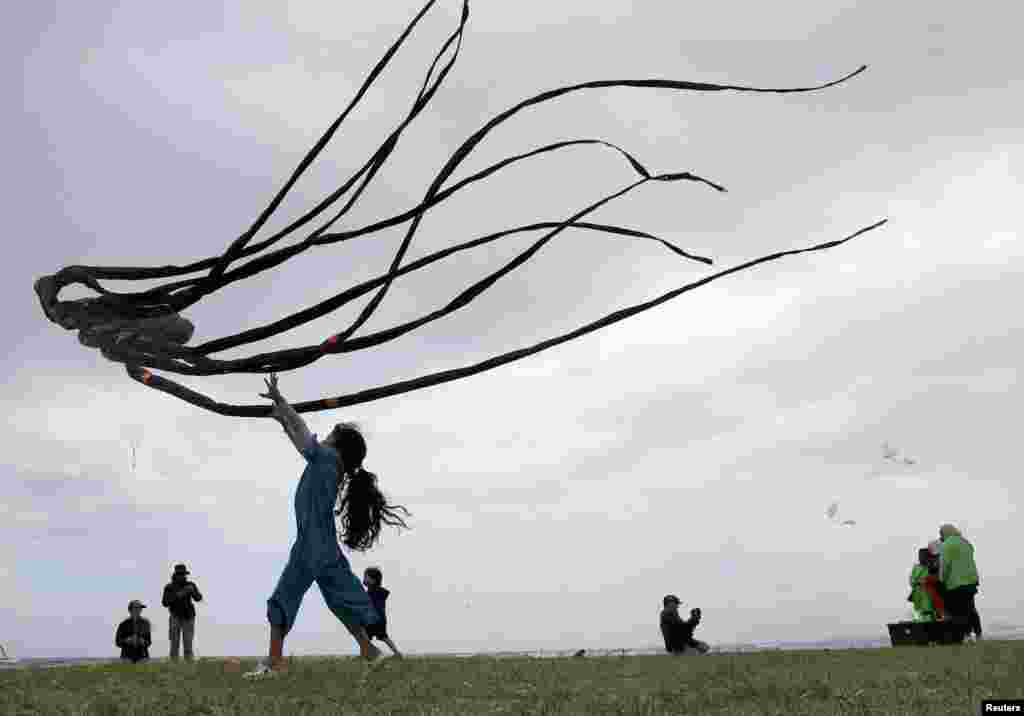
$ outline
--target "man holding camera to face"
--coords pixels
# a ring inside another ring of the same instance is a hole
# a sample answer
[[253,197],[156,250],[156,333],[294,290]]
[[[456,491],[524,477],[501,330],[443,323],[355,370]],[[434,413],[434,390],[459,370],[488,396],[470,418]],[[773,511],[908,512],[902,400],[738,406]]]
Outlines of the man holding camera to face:
[[690,619],[683,620],[679,614],[680,599],[674,595],[666,595],[663,600],[663,609],[660,616],[660,625],[666,648],[669,653],[681,655],[690,654],[706,654],[710,648],[705,642],[694,639],[693,634],[701,619],[701,610],[698,608],[690,609]]
[[189,661],[194,658],[193,646],[196,612],[193,602],[202,601],[202,596],[195,583],[188,579],[189,572],[185,564],[176,564],[172,576],[172,581],[165,586],[162,603],[170,612],[169,622],[170,658],[173,662],[178,660],[179,646],[184,641],[184,658]]

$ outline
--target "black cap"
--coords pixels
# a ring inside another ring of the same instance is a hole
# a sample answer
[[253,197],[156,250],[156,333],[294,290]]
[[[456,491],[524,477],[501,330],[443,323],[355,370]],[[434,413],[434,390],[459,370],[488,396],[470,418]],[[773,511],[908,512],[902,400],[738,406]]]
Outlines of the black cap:
[[147,606],[138,600],[131,600],[129,603],[128,608],[131,609],[134,607],[144,608]]
[[185,564],[176,564],[174,568],[174,575],[181,574],[186,575],[190,574]]
[[678,596],[672,594],[668,594],[663,599],[663,605],[667,606],[671,603],[681,604],[681,601]]

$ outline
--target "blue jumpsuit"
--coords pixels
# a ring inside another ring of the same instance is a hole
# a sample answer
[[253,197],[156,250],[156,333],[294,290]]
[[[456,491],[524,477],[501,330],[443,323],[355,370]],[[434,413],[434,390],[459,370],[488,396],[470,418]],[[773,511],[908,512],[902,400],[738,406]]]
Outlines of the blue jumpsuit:
[[350,629],[377,623],[380,618],[361,582],[354,574],[338,543],[334,510],[337,497],[337,453],[333,448],[320,444],[313,434],[310,443],[301,451],[307,463],[296,490],[295,505],[298,533],[287,564],[268,603],[267,617],[271,625],[281,627],[286,635],[293,625],[304,595],[315,580],[329,609]]

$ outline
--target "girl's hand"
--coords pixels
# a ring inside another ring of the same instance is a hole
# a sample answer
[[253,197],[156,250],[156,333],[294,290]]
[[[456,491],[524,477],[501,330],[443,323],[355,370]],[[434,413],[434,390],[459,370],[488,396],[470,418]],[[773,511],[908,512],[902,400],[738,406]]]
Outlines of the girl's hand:
[[271,373],[269,379],[263,379],[267,387],[267,393],[259,393],[260,397],[266,398],[276,402],[283,399],[278,387],[278,378],[276,373]]

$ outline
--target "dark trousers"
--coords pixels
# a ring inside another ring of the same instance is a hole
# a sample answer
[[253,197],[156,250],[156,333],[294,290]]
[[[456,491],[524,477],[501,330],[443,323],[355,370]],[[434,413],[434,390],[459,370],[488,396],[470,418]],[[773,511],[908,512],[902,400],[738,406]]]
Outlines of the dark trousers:
[[945,594],[945,606],[951,617],[954,627],[955,640],[961,643],[968,633],[973,633],[979,637],[983,634],[979,615],[975,605],[975,596],[977,592],[977,585],[968,585],[949,590]]
[[169,658],[177,661],[179,653],[179,646],[182,641],[184,642],[184,655],[186,660],[194,659],[193,645],[195,626],[195,616],[190,619],[185,619],[177,617],[172,614],[169,618],[169,633],[170,649]]

